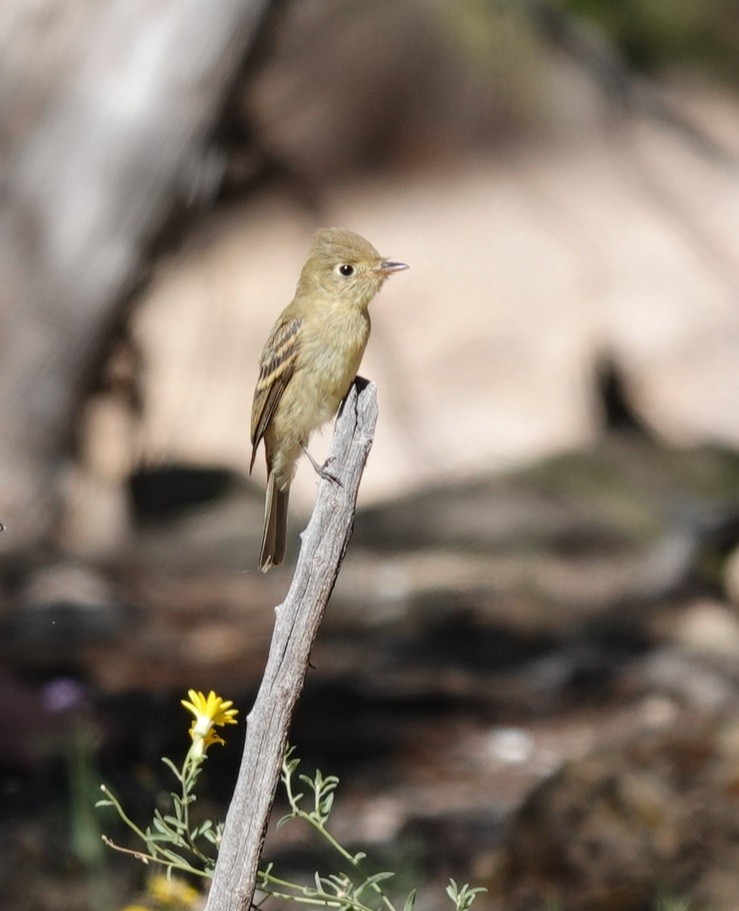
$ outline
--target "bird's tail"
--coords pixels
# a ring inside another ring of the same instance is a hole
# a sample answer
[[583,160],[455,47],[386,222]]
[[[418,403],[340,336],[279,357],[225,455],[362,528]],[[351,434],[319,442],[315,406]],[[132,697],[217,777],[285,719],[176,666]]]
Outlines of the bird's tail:
[[272,565],[280,565],[283,561],[286,549],[287,525],[289,494],[289,484],[282,489],[277,486],[275,474],[271,472],[267,483],[264,524],[259,563],[260,572],[266,572]]

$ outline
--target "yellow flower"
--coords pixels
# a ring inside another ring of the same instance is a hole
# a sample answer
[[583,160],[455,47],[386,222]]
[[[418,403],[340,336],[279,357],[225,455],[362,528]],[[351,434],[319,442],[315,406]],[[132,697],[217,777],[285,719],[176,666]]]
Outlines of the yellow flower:
[[148,880],[147,891],[156,904],[164,908],[179,909],[192,908],[201,896],[199,891],[180,878],[174,877],[170,879],[163,875],[155,875]]
[[229,724],[236,724],[237,709],[232,708],[233,702],[229,700],[224,700],[211,690],[207,697],[201,692],[190,689],[188,693],[189,701],[183,699],[180,703],[194,715],[194,719],[191,725],[189,732],[193,742],[193,748],[197,754],[204,755],[208,748],[214,743],[226,743],[215,731],[214,727]]

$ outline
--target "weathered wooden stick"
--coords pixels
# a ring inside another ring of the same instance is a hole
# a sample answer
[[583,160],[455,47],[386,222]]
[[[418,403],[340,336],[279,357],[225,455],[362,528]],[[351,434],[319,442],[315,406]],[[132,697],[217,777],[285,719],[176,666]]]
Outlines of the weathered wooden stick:
[[284,754],[292,714],[304,682],[313,643],[338,574],[352,532],[358,488],[372,443],[377,416],[376,386],[358,379],[351,389],[336,423],[330,455],[330,471],[341,481],[321,480],[312,517],[304,533],[293,581],[285,601],[276,608],[276,620],[266,669],[253,708],[247,719],[247,732],[240,771],[228,814],[206,911],[248,911],[254,894],[259,860]]

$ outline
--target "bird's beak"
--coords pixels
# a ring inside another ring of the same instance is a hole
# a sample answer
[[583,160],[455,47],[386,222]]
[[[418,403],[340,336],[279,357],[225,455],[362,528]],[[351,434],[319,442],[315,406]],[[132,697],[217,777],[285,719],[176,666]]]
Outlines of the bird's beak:
[[407,264],[401,262],[383,261],[381,263],[371,269],[371,271],[385,275],[388,275],[394,272],[400,271],[410,268]]

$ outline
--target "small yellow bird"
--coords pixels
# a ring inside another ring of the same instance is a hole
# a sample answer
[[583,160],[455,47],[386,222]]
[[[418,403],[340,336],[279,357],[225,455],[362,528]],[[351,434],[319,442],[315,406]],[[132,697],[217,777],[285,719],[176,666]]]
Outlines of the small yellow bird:
[[251,474],[260,440],[264,440],[268,474],[263,535],[259,563],[262,572],[282,563],[285,554],[289,489],[301,450],[305,451],[317,472],[324,473],[307,451],[310,435],[334,415],[356,376],[369,337],[371,326],[368,307],[390,273],[408,268],[405,263],[386,261],[367,240],[347,229],[320,229],[315,235],[310,256],[303,268],[294,298],[278,318],[267,340],[260,361],[260,372],[254,395],[251,424],[252,455],[249,469]]

